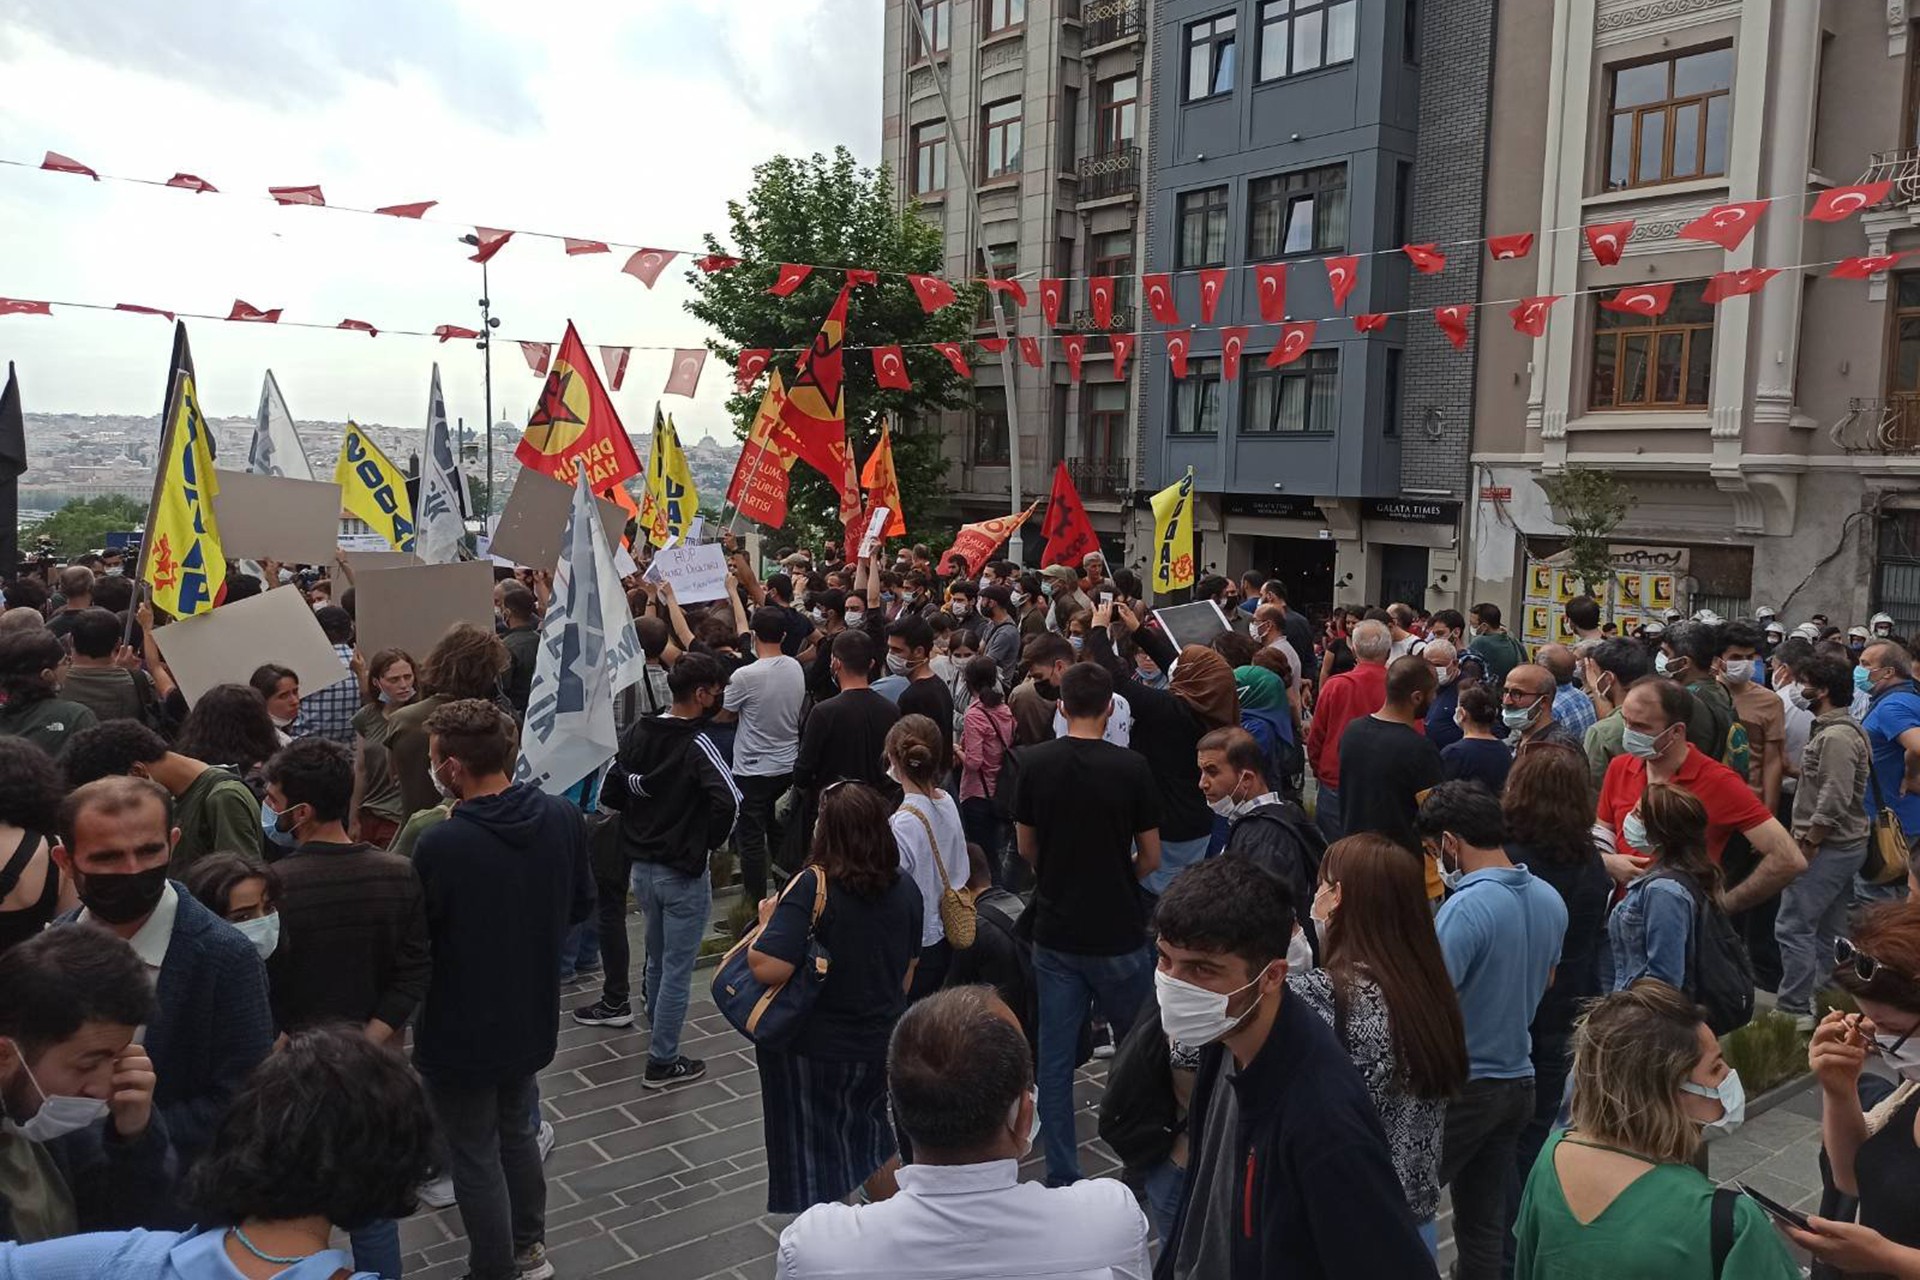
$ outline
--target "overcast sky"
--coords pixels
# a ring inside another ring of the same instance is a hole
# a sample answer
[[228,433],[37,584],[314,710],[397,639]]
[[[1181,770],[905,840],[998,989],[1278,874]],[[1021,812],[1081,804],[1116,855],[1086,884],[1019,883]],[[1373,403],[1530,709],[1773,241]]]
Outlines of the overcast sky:
[[[697,247],[702,231],[725,232],[725,201],[745,194],[753,165],[773,155],[849,146],[863,163],[878,161],[881,0],[637,0],[534,4],[518,0],[0,0],[0,158],[36,161],[50,148],[107,173],[153,178],[192,172],[233,196],[150,188],[0,165],[0,296],[159,306],[224,314],[235,298],[328,325],[348,316],[395,328],[478,327],[479,271],[455,239],[474,223],[674,247]],[[405,428],[423,423],[430,364],[439,359],[451,416],[482,420],[481,354],[470,343],[201,321],[189,325],[205,408],[213,416],[253,414],[264,369],[272,368],[297,418],[370,420]],[[558,242],[519,237],[491,261],[491,293],[503,338],[557,341],[572,317],[587,344],[701,346],[678,261],[652,292],[618,271],[626,252],[566,258]],[[29,412],[157,413],[171,333],[160,318],[55,309],[55,317],[0,316],[0,359],[17,361]],[[363,207],[435,199],[441,203],[422,224],[256,201],[268,185],[322,184],[329,202]],[[697,400],[667,399],[684,436],[723,434],[729,370],[710,357]],[[629,429],[646,431],[669,354],[635,352],[616,402]],[[494,350],[495,418],[522,422],[539,386],[514,344]]]

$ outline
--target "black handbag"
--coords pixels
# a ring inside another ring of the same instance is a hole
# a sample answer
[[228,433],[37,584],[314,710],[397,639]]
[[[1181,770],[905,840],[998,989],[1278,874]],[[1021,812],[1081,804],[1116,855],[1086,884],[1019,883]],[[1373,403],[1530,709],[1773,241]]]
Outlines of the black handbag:
[[711,998],[725,1019],[758,1047],[781,1049],[797,1036],[811,1012],[830,967],[830,957],[816,935],[827,896],[827,876],[818,866],[802,870],[781,893],[782,900],[807,869],[816,875],[816,893],[811,915],[807,951],[790,976],[779,984],[767,985],[754,977],[748,962],[748,950],[764,931],[765,925],[757,925],[721,959],[711,986]]

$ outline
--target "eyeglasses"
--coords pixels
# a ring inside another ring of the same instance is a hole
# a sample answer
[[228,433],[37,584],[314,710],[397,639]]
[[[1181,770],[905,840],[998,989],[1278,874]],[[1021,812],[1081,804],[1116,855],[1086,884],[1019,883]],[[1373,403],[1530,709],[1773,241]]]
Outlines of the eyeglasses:
[[1883,970],[1894,977],[1904,976],[1869,954],[1859,949],[1848,938],[1836,937],[1833,946],[1834,962],[1836,966],[1851,966],[1858,980],[1864,983],[1871,983]]

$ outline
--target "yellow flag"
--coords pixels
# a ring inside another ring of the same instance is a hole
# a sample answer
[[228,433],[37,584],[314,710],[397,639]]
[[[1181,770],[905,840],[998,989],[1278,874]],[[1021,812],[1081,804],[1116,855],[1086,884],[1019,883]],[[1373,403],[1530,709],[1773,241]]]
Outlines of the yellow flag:
[[683,537],[697,514],[698,494],[688,461],[677,439],[677,433],[670,417],[657,420],[647,468],[646,495],[641,505],[640,523],[654,546],[664,545],[669,536]]
[[654,532],[660,516],[659,490],[657,480],[660,474],[660,456],[667,429],[665,419],[657,403],[649,450],[643,475],[643,486],[637,520],[640,534],[656,547],[664,542],[664,534],[656,538]]
[[143,542],[141,578],[151,586],[155,608],[177,617],[189,617],[213,610],[225,588],[226,568],[213,503],[218,487],[208,427],[199,405],[195,376],[184,324],[177,324],[170,383],[155,485]]
[[349,420],[333,479],[342,488],[342,505],[387,540],[396,551],[414,551],[415,537],[412,504],[407,493],[404,474],[356,424]]
[[1162,592],[1193,585],[1195,580],[1193,542],[1193,472],[1190,467],[1183,477],[1151,498],[1155,530],[1154,534],[1153,589]]

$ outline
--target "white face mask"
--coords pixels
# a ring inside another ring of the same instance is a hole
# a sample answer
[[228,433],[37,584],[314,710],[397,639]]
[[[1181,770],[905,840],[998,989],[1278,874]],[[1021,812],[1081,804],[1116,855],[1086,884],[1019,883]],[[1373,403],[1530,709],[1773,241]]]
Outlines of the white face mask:
[[970,606],[966,600],[956,599],[950,603],[950,612],[956,618],[964,618],[969,614]]
[[1266,974],[1264,969],[1253,980],[1232,992],[1220,993],[1181,980],[1164,971],[1155,970],[1155,992],[1162,1016],[1163,1031],[1170,1037],[1189,1047],[1200,1047],[1214,1042],[1231,1033],[1252,1014],[1258,1003],[1254,1002],[1240,1015],[1232,1016],[1227,1012],[1232,998],[1256,986]]
[[1744,1088],[1736,1070],[1730,1069],[1717,1087],[1708,1087],[1689,1080],[1683,1081],[1680,1087],[1683,1092],[1706,1098],[1717,1099],[1725,1112],[1720,1119],[1703,1123],[1703,1133],[1725,1135],[1737,1129],[1744,1122],[1745,1102]]
[[289,728],[294,722],[294,718],[290,717],[284,717],[270,714],[270,720],[275,727],[283,730]]
[[1745,685],[1753,679],[1753,665],[1751,659],[1740,659],[1730,660],[1726,663],[1723,675],[1726,682],[1736,685]]
[[1642,817],[1638,812],[1631,812],[1623,818],[1621,835],[1628,845],[1637,850],[1648,850],[1652,847],[1650,837]]
[[897,675],[906,675],[910,668],[908,659],[898,654],[889,654],[887,658],[887,667],[890,674]]
[[28,1065],[18,1043],[14,1042],[15,1052],[20,1055],[21,1068],[41,1098],[41,1106],[33,1117],[14,1124],[22,1136],[33,1142],[44,1143],[91,1126],[108,1115],[109,1105],[105,1100],[63,1095],[49,1095],[41,1088]]
[[232,922],[234,927],[251,942],[260,958],[264,961],[274,954],[280,939],[280,916],[275,912],[251,920]]
[[[1032,1103],[1031,1119],[1025,1134],[1020,1153],[1022,1159],[1031,1152],[1041,1128],[1041,1121],[1039,1116],[1037,1087],[1029,1089],[1024,1096]],[[1016,1098],[1010,1108],[1007,1119],[1007,1127],[1012,1130],[1018,1121],[1020,1099]]]
[[1881,1051],[1880,1057],[1885,1064],[1900,1075],[1903,1080],[1920,1080],[1920,1037],[1913,1038],[1882,1033],[1875,1036],[1875,1040]]
[[1798,710],[1811,711],[1810,703],[1805,692],[1804,686],[1796,683],[1788,686],[1784,691],[1790,704]]
[[1444,835],[1435,856],[1438,874],[1446,891],[1450,893],[1456,890],[1466,874],[1464,868],[1457,863],[1450,869],[1446,862],[1444,840]]
[[1024,592],[1018,591],[1012,591],[1010,595],[1011,602],[1014,607],[1020,607],[1024,605],[1028,598]]
[[1313,951],[1304,931],[1296,925],[1290,940],[1286,959],[1288,966],[1289,974],[1306,973],[1314,969]]
[[429,776],[436,790],[445,802],[454,802],[459,800],[459,795],[441,776],[439,768],[430,764]]

